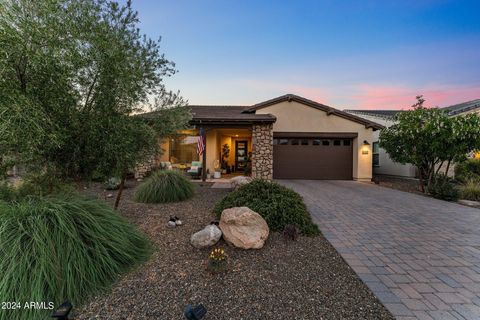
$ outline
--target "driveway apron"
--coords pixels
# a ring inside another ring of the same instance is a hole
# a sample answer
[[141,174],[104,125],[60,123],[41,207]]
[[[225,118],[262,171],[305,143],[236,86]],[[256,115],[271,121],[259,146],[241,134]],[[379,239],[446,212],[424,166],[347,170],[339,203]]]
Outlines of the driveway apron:
[[480,319],[480,210],[419,195],[353,181],[277,180],[282,184],[293,189],[302,195],[314,220],[319,226],[323,234],[364,282],[397,319]]

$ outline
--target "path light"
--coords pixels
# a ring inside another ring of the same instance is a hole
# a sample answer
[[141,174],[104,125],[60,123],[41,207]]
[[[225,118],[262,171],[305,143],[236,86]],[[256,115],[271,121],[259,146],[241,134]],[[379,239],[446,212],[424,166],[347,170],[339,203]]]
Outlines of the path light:
[[192,320],[199,320],[203,318],[207,312],[206,308],[201,304],[200,304],[194,308],[193,308],[191,304],[187,305],[184,311],[184,314],[187,319]]
[[51,316],[53,318],[55,318],[61,320],[68,320],[68,316],[71,311],[73,306],[72,305],[69,301],[66,301],[60,305],[57,309],[55,309]]

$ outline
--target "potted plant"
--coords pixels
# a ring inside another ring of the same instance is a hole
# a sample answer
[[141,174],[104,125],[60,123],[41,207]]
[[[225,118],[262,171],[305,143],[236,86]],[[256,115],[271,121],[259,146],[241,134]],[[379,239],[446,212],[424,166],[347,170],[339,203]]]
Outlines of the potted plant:
[[214,170],[214,179],[218,179],[221,178],[221,174],[219,160],[214,160],[213,164]]
[[222,173],[227,173],[228,165],[228,159],[230,152],[230,147],[228,144],[224,144],[222,147],[221,158],[221,163]]

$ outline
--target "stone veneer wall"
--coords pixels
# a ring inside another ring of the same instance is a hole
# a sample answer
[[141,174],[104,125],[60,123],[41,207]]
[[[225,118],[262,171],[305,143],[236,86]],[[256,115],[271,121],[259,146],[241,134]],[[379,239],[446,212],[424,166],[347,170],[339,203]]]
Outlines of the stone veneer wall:
[[272,180],[273,176],[273,124],[254,124],[252,127],[252,178],[258,178]]
[[135,179],[141,179],[145,178],[146,175],[157,167],[157,161],[155,156],[151,156],[148,160],[142,163],[138,164],[134,170],[134,175]]

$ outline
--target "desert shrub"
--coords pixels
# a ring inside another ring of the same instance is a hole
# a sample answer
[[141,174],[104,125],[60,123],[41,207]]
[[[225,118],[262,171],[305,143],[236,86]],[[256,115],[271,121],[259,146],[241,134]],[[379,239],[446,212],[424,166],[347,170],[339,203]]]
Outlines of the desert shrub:
[[121,179],[117,177],[112,177],[107,180],[106,180],[104,184],[106,190],[115,190],[119,189],[119,187],[121,183]]
[[435,176],[427,190],[428,193],[435,198],[444,200],[449,201],[454,201],[458,200],[459,194],[457,187],[452,181],[453,180],[444,174],[439,174]]
[[304,235],[315,235],[319,233],[318,227],[313,223],[301,196],[294,191],[277,183],[259,179],[256,179],[248,184],[242,186],[229,194],[224,198],[215,206],[214,211],[219,218],[224,209],[228,208],[245,206],[258,213],[265,219],[271,230],[276,231],[283,231],[286,225],[296,225]]
[[480,179],[480,159],[468,159],[468,160],[456,164],[455,167],[455,179],[462,182],[466,182],[471,179]]
[[40,183],[36,180],[31,180],[27,178],[22,181],[22,182],[15,186],[6,182],[0,183],[0,200],[8,202],[17,201],[25,197],[32,196],[43,196],[49,194],[66,193],[70,193],[74,192],[74,188],[72,186],[65,183],[58,183],[51,187]]
[[191,198],[194,194],[194,185],[189,179],[179,172],[167,170],[160,171],[157,171],[153,173],[140,185],[135,193],[134,198],[135,202],[150,203],[162,203],[182,201]]
[[[149,241],[122,217],[101,201],[74,194],[44,197],[26,197],[10,203],[0,201],[0,275],[0,296],[9,301],[36,301],[54,302],[56,306],[67,299],[77,306],[89,296],[109,286],[118,276],[149,256],[151,249]],[[21,309],[23,310],[3,311],[0,315],[0,319],[49,319],[50,311]]]
[[460,187],[460,198],[463,199],[475,201],[480,201],[480,180],[470,179],[465,184]]

